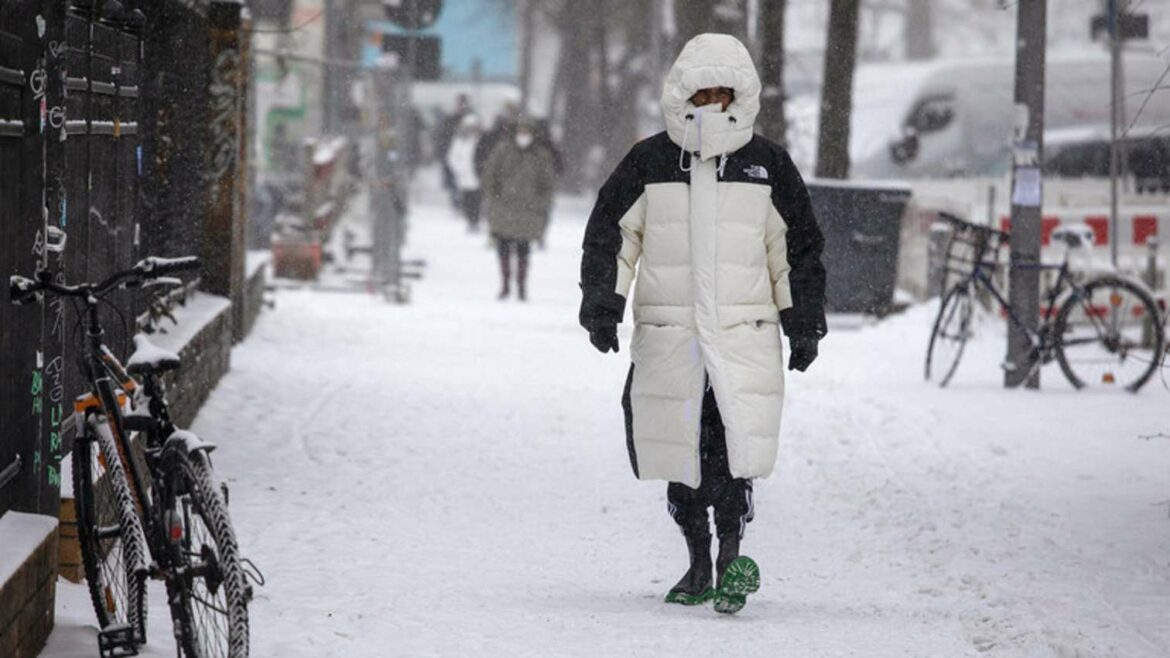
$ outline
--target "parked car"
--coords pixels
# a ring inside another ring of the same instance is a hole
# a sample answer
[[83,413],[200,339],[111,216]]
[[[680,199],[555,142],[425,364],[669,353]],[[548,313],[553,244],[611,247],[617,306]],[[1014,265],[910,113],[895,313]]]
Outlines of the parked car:
[[[1014,61],[1010,59],[972,59],[860,66],[856,72],[851,142],[852,176],[871,179],[907,179],[1002,174],[1010,165],[1010,150],[1016,115],[1013,102]],[[1048,130],[1107,125],[1109,119],[1110,69],[1108,57],[1103,55],[1050,57],[1046,69],[1045,124]],[[1127,95],[1127,125],[1133,120],[1145,96],[1139,92],[1155,88],[1137,123],[1136,130],[1148,132],[1170,123],[1170,87],[1154,88],[1167,63],[1151,54],[1127,53],[1124,62]]]
[[[1110,171],[1110,131],[1108,125],[1046,132],[1044,148],[1045,174],[1050,177],[1069,178],[1108,178]],[[1121,142],[1123,171],[1132,182],[1135,190],[1140,193],[1170,193],[1170,132],[1144,129],[1130,131]]]

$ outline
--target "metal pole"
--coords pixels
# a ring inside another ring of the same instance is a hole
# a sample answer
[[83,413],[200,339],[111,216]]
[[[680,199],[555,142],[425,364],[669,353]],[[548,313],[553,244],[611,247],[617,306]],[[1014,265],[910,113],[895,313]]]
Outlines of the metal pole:
[[1120,56],[1121,44],[1118,22],[1118,7],[1117,0],[1106,0],[1106,11],[1109,39],[1111,66],[1111,102],[1110,125],[1110,255],[1112,267],[1116,268],[1118,264],[1119,207],[1119,156],[1118,133],[1119,124],[1121,64]]
[[[1047,0],[1031,0],[1017,3],[1017,44],[1014,93],[1016,114],[1011,207],[1011,257],[1009,301],[1022,323],[1034,332],[1039,323],[1039,277],[1042,188],[1041,170],[1044,116],[1046,23]],[[1009,322],[1007,354],[1005,366],[1005,386],[1014,387],[1023,384],[1030,388],[1039,388],[1039,370],[1033,367],[1029,334],[1013,322]]]
[[324,53],[322,101],[323,101],[322,133],[331,134],[335,125],[335,91],[336,85],[335,72],[329,61],[336,57],[336,35],[337,25],[336,0],[324,0],[322,7],[325,19],[324,32]]

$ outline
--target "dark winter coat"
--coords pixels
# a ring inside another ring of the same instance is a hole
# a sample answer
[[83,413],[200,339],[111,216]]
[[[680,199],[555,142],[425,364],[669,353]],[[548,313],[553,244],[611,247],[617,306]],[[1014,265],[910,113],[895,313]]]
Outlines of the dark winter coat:
[[555,181],[552,160],[547,150],[533,144],[522,150],[511,138],[498,143],[485,163],[481,180],[491,234],[496,237],[509,240],[532,241],[543,239],[551,211]]

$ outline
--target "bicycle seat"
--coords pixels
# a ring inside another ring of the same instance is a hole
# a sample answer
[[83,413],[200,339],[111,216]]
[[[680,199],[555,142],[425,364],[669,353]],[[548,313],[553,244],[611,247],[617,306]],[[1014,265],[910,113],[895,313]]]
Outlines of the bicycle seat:
[[152,344],[144,334],[138,334],[134,336],[135,349],[127,364],[127,371],[133,375],[158,374],[177,369],[181,364],[181,360],[178,355]]
[[1095,241],[1095,232],[1091,227],[1083,223],[1077,222],[1061,226],[1052,232],[1051,238],[1056,241],[1062,242],[1071,248],[1076,248],[1093,245]]

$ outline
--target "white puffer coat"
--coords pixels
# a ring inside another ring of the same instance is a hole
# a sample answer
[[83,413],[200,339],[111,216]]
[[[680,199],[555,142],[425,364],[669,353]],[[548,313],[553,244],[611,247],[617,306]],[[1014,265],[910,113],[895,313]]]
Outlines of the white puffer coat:
[[[745,46],[731,36],[708,34],[695,37],[685,47],[665,80],[661,103],[668,131],[637,144],[602,189],[586,232],[582,270],[582,324],[589,330],[619,322],[634,278],[632,366],[624,400],[631,461],[638,478],[674,480],[696,488],[700,481],[699,432],[703,393],[710,383],[726,428],[729,467],[733,477],[748,478],[769,476],[775,462],[784,391],[783,366],[778,322],[783,318],[786,334],[819,337],[824,334],[823,298],[824,272],[819,260],[822,243],[801,177],[782,148],[752,133],[759,106],[760,81]],[[725,112],[693,107],[688,100],[696,90],[713,87],[734,88],[735,99]]]
[[475,165],[475,152],[480,140],[479,133],[458,133],[452,140],[448,152],[446,162],[452,173],[456,189],[460,191],[475,191],[480,189],[481,183]]

